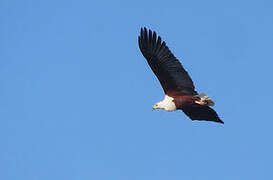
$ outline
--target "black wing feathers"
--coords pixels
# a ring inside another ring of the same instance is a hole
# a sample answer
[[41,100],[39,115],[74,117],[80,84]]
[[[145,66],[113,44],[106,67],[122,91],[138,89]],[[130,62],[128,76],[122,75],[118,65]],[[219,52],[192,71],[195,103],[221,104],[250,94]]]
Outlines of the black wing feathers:
[[197,120],[214,121],[220,123],[224,123],[219,117],[215,111],[211,108],[207,106],[199,106],[195,105],[197,106],[187,106],[182,108],[183,112],[192,120]]
[[156,33],[149,30],[148,32],[146,28],[141,28],[141,33],[139,37],[138,36],[139,47],[143,55],[146,59],[149,65],[159,80],[166,94],[174,93],[178,95],[195,95],[198,93],[194,90],[194,86],[192,80],[181,64],[171,52],[164,41],[162,43],[161,37],[156,35]]

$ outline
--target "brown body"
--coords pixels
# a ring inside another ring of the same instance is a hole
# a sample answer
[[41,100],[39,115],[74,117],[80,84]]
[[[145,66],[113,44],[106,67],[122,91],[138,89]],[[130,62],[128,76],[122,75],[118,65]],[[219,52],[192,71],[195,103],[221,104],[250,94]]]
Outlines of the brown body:
[[175,99],[173,100],[177,108],[178,109],[182,109],[184,107],[188,106],[192,106],[196,105],[197,106],[201,104],[199,104],[195,103],[200,101],[200,98],[196,96],[192,96],[186,95],[184,96],[171,96]]

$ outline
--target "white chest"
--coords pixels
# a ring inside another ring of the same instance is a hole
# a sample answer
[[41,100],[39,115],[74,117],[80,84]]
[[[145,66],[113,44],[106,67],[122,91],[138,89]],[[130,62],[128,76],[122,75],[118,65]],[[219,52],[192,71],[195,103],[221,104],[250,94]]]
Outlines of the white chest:
[[166,94],[164,100],[160,102],[160,106],[162,106],[162,108],[163,108],[167,111],[173,111],[177,110],[177,109],[174,102],[172,101],[175,99],[167,95]]

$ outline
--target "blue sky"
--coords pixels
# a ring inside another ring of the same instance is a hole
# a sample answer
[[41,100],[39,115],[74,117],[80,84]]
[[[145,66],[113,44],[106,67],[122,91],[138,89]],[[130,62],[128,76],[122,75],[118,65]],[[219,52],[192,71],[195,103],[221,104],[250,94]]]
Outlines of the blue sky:
[[[142,0],[134,1],[89,1],[85,0],[71,1],[1,0],[0,5],[0,114],[1,121],[0,130],[0,179],[11,180],[57,180],[61,179],[102,180],[148,180],[152,179],[193,180],[243,180],[272,179],[273,125],[272,113],[273,91],[272,74],[273,60],[273,44],[272,1],[146,1]],[[164,97],[164,93],[138,48],[137,39],[140,29],[143,25],[154,30],[164,39],[171,50],[182,63],[192,77],[199,92],[206,92],[216,103],[215,109],[224,121],[224,125],[211,122],[190,121],[182,112],[151,111],[153,105]]]

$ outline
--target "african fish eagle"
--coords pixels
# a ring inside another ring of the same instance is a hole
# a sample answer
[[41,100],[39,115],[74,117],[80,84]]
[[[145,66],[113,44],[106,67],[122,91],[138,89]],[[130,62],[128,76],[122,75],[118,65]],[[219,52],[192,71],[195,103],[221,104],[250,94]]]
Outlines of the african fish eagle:
[[209,96],[208,97],[205,93],[199,94],[195,91],[195,87],[191,78],[187,72],[176,58],[169,49],[164,41],[161,40],[161,37],[156,35],[156,32],[152,32],[152,31],[145,28],[141,28],[140,36],[138,38],[139,47],[143,55],[146,59],[149,65],[154,73],[157,77],[165,93],[165,99],[159,102],[154,105],[153,109],[163,109],[167,111],[174,111],[180,109],[192,120],[199,120],[214,121],[220,123],[224,123],[219,117],[215,111],[209,106],[214,106],[214,103]]

